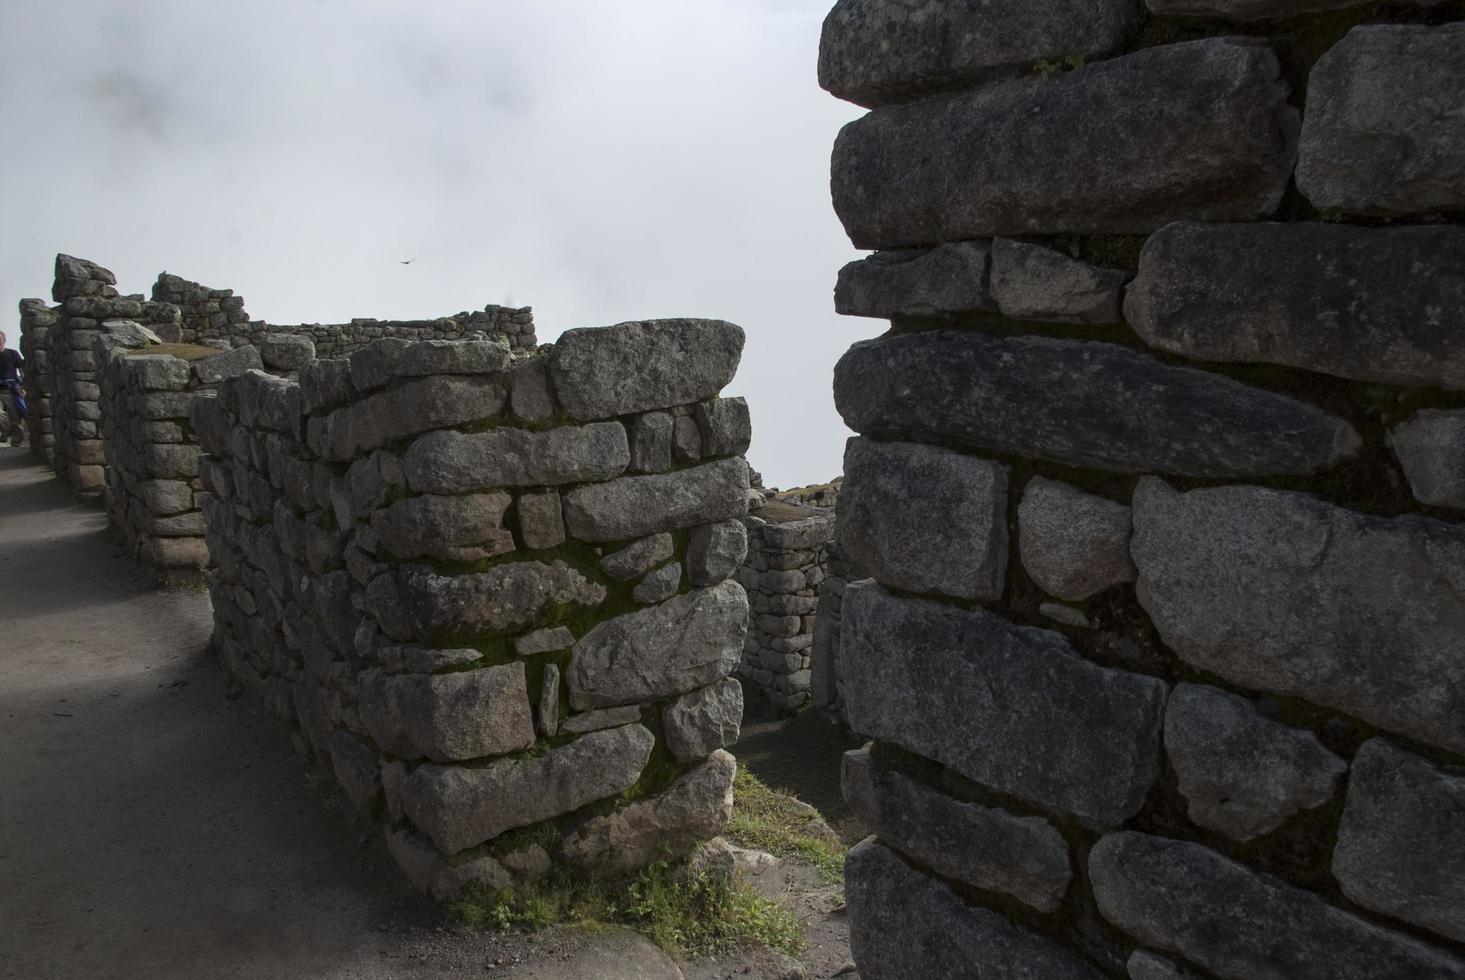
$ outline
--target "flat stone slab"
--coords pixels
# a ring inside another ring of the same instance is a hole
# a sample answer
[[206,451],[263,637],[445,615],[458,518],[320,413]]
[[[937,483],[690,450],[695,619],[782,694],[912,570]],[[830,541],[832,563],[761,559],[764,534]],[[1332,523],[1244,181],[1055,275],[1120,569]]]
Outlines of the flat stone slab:
[[818,75],[820,86],[837,97],[868,107],[954,87],[1001,73],[1029,70],[1035,61],[1091,58],[1113,52],[1125,39],[1139,12],[1137,0],[1102,0],[1077,6],[1062,0],[999,0],[978,4],[956,0],[839,0],[824,20],[819,50]]
[[1297,186],[1316,208],[1379,215],[1416,214],[1465,208],[1465,121],[1459,109],[1465,102],[1465,72],[1461,72],[1460,54],[1465,48],[1465,22],[1434,27],[1390,24],[1355,27],[1319,59],[1310,74],[1297,171]]
[[1372,739],[1357,753],[1350,776],[1348,797],[1333,858],[1333,873],[1348,898],[1368,908],[1418,925],[1450,939],[1465,942],[1465,799],[1465,775],[1436,768],[1423,758],[1402,750],[1383,739]]
[[625,323],[603,328],[584,328],[565,331],[554,344],[549,362],[550,376],[561,407],[573,418],[580,421],[610,418],[693,403],[713,397],[734,378],[744,344],[744,332],[738,325],[718,320],[668,319]]
[[536,624],[546,611],[568,607],[591,608],[605,600],[605,589],[562,561],[548,562],[517,562],[497,566],[485,572],[462,575],[444,575],[428,566],[402,565],[395,571],[397,591],[403,608],[417,638],[429,641],[439,634],[516,632]]
[[1135,535],[1131,551],[1138,569],[1137,596],[1167,646],[1188,663],[1248,688],[1293,696],[1346,712],[1370,723],[1455,752],[1465,752],[1465,659],[1459,655],[1465,630],[1465,527],[1420,517],[1378,518],[1342,509],[1303,494],[1242,486],[1176,492],[1157,479],[1142,480],[1134,500]]
[[1141,253],[1138,276],[1125,295],[1126,320],[1149,345],[1195,360],[1277,364],[1364,381],[1465,389],[1465,228],[1445,225],[1392,228],[1364,228],[1324,223],[1206,225],[1186,222],[1167,226],[1148,239]]
[[603,422],[577,427],[561,427],[539,432],[502,427],[478,433],[434,432],[415,440],[403,456],[402,466],[409,488],[420,493],[455,494],[490,487],[546,486],[606,481],[622,474],[631,461],[625,428],[617,422]]
[[1008,894],[1043,912],[1057,910],[1072,876],[1067,841],[1044,817],[1018,816],[1001,809],[960,801],[873,761],[868,747],[844,754],[842,777],[843,794],[864,830],[946,878],[962,881],[982,889]]
[[743,458],[734,457],[670,473],[623,477],[608,482],[579,487],[563,495],[564,516],[571,536],[585,542],[619,542],[742,516],[747,510],[748,466]]
[[831,185],[835,209],[856,248],[902,248],[933,242],[1031,234],[1146,233],[1174,220],[1247,221],[1265,217],[1276,210],[1290,177],[1298,125],[1276,57],[1264,44],[1237,38],[1219,38],[1149,48],[1046,79],[1017,80],[876,110],[842,128],[834,148]]
[[852,847],[846,860],[846,883],[851,949],[862,980],[911,980],[915,978],[964,977],[1058,980],[1101,980],[1104,974],[1064,948],[1014,925],[997,912],[967,904],[944,883],[913,868],[887,847],[872,838]]
[[881,318],[910,317],[942,317],[965,313],[996,311],[996,305],[989,290],[990,242],[951,242],[929,250],[912,249],[881,252],[845,265],[840,271],[834,293],[835,310],[838,314]]
[[1078,656],[1059,633],[1015,625],[992,613],[897,597],[868,581],[848,587],[843,606],[841,667],[851,728],[951,767],[962,775],[1011,796],[1075,815],[1091,827],[1113,827],[1138,812],[1160,771],[1160,726],[1166,687],[1159,679],[1103,668]]
[[1465,976],[1465,962],[1408,936],[1382,928],[1327,904],[1320,897],[1244,867],[1201,845],[1124,831],[1103,837],[1090,853],[1089,869],[1099,910],[1107,920],[1148,945],[1181,955],[1225,980],[1457,980]]
[[1003,338],[970,332],[930,331],[855,343],[835,366],[835,403],[847,426],[864,435],[912,439],[1127,473],[1163,473],[1200,477],[1307,474],[1326,469],[1358,450],[1362,440],[1348,423],[1305,403],[1202,371],[1171,366],[1118,345],[1031,337]]

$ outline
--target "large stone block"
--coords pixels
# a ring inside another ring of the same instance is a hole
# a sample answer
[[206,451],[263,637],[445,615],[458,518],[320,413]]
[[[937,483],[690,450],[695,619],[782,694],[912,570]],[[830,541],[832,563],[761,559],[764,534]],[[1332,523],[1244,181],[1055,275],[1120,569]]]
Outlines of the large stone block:
[[312,417],[308,429],[310,447],[324,459],[331,462],[348,462],[363,453],[429,430],[496,419],[504,406],[507,394],[500,377],[490,375],[417,378],[375,393],[360,401],[323,416]]
[[675,759],[686,761],[703,758],[717,750],[732,747],[739,737],[744,705],[742,686],[736,679],[729,677],[716,683],[684,694],[667,706],[663,712],[663,723],[667,747]]
[[503,517],[513,500],[508,493],[499,492],[450,496],[427,495],[400,500],[371,515],[371,528],[390,552],[401,558],[433,557],[453,560],[476,561],[513,551],[515,546],[511,532],[503,526]]
[[577,710],[653,701],[715,683],[730,674],[740,657],[747,626],[747,596],[737,582],[728,581],[710,588],[692,591],[655,606],[622,615],[596,625],[575,644],[566,676],[571,706]]
[[1460,638],[1465,635],[1465,527],[1417,517],[1377,518],[1342,509],[1303,494],[1240,486],[1176,493],[1159,480],[1142,480],[1134,501],[1135,534],[1132,551],[1138,571],[1137,596],[1167,645],[1187,663],[1249,688],[1295,696],[1350,713],[1372,724],[1458,752],[1465,752],[1465,659],[1460,656]]
[[1020,559],[1028,575],[1041,587],[1053,595],[1073,601],[1083,600],[1113,585],[1134,580],[1135,570],[1129,555],[1129,542],[1132,525],[1129,507],[1082,491],[1058,481],[1037,477],[1028,482],[1018,509]]
[[995,311],[996,305],[989,291],[990,243],[983,241],[947,243],[930,250],[908,249],[881,252],[847,264],[840,270],[834,294],[835,310],[839,314],[889,319],[899,317],[940,317],[966,313]]
[[431,433],[414,441],[403,457],[403,468],[409,488],[419,492],[450,494],[490,487],[544,486],[606,481],[623,473],[631,460],[625,428],[619,422],[602,422],[583,426],[558,428],[537,432],[512,428],[499,428],[473,433],[448,431]]
[[1154,347],[1197,360],[1278,364],[1365,381],[1465,389],[1465,228],[1444,225],[1395,228],[1362,228],[1324,223],[1207,225],[1185,222],[1168,226],[1149,238],[1141,254],[1139,275],[1126,293],[1125,315],[1138,334]]
[[1465,22],[1432,27],[1407,25],[1372,25],[1354,28],[1320,58],[1311,71],[1297,167],[1297,186],[1316,208],[1388,215],[1465,209],[1465,121],[1459,109],[1465,102],[1465,72],[1461,71],[1460,52],[1465,49]]
[[425,756],[435,762],[452,762],[515,752],[533,746],[535,738],[525,678],[525,664],[515,663],[436,675],[424,674],[385,675],[375,669],[363,672],[358,683],[358,707],[363,724],[382,750],[406,760]]
[[1001,0],[976,4],[966,0],[839,0],[824,20],[818,63],[819,85],[836,96],[863,106],[875,106],[984,79],[1000,73],[1025,71],[1038,61],[1106,55],[1119,47],[1139,17],[1138,0],[1104,0],[1078,5],[1062,0]]
[[1004,338],[968,332],[929,332],[891,336],[855,344],[835,366],[835,404],[847,425],[865,435],[901,437],[1129,473],[1161,472],[1196,477],[1231,477],[1264,474],[1306,474],[1325,469],[1357,451],[1362,441],[1349,424],[1302,402],[1198,370],[1174,367],[1120,346],[1032,337]]
[[1270,832],[1299,811],[1321,806],[1330,800],[1348,764],[1323,747],[1311,733],[1269,721],[1244,699],[1205,685],[1180,683],[1171,694],[1165,715],[1164,738],[1167,756],[1177,775],[1179,792],[1186,798],[1190,818],[1198,824],[1243,842]]
[[851,950],[862,980],[914,980],[918,978],[976,978],[999,980],[1100,980],[1105,974],[1055,943],[1016,926],[996,912],[968,905],[941,881],[913,868],[891,850],[871,838],[851,848],[846,860],[846,891],[849,913]]
[[660,532],[682,529],[742,516],[747,509],[748,467],[743,458],[734,457],[671,473],[623,477],[609,482],[579,487],[564,494],[564,513],[571,536],[589,542],[613,542],[645,537]]
[[1106,919],[1144,943],[1180,955],[1225,980],[1459,980],[1465,976],[1465,961],[1335,908],[1313,894],[1244,867],[1200,845],[1131,832],[1106,835],[1090,852],[1089,869],[1099,910]]
[[868,747],[844,755],[842,779],[843,795],[865,831],[943,876],[992,892],[1005,893],[1043,912],[1057,910],[1072,876],[1066,840],[1050,823],[1041,817],[1021,817],[997,808],[959,801],[902,774],[879,766]]
[[451,854],[490,840],[503,832],[555,817],[620,792],[634,784],[649,759],[655,739],[651,732],[638,724],[590,733],[541,755],[528,758],[498,760],[470,768],[426,763],[414,770],[403,784],[403,808],[414,825],[430,836],[441,852]]
[[1364,907],[1422,926],[1450,939],[1465,943],[1465,806],[1465,775],[1444,771],[1380,738],[1367,741],[1354,760],[1346,805],[1333,858],[1333,872],[1348,897]]
[[500,565],[481,573],[446,575],[424,565],[401,565],[393,574],[400,601],[417,639],[430,640],[441,634],[513,633],[535,625],[546,614],[563,608],[590,609],[605,600],[605,589],[562,561],[549,562],[522,562]]
[[1019,80],[876,110],[843,128],[834,147],[831,186],[835,208],[856,248],[899,248],[929,242],[1027,234],[1149,232],[1173,220],[1252,221],[1275,211],[1289,182],[1298,125],[1275,54],[1264,44],[1240,38],[1218,38],[1150,48],[1046,79]]
[[992,601],[1002,596],[1008,549],[1006,514],[1007,468],[945,449],[913,443],[877,443],[865,438],[849,439],[844,458],[845,480],[838,499],[837,531],[839,552],[883,584],[905,590]]
[[[1299,14],[1342,9],[1359,6],[1363,0],[1146,0],[1146,6],[1157,16],[1187,16],[1225,19],[1234,21],[1249,22],[1291,17]],[[1402,0],[1417,6],[1434,6],[1451,0]]]
[[1422,503],[1435,506],[1465,509],[1465,410],[1427,410],[1421,411],[1389,432],[1388,442],[1403,469],[1415,498]]
[[554,345],[550,359],[550,375],[561,406],[576,420],[604,419],[698,402],[713,397],[734,378],[745,340],[742,328],[720,320],[669,319],[626,323],[604,328],[573,329],[563,333]]
[[1160,726],[1166,686],[1158,679],[1103,668],[1078,656],[1059,633],[1014,625],[994,614],[894,596],[872,582],[849,586],[844,599],[841,662],[850,728],[942,763],[977,782],[1031,803],[1071,813],[1093,827],[1113,827],[1138,812],[1160,771]]

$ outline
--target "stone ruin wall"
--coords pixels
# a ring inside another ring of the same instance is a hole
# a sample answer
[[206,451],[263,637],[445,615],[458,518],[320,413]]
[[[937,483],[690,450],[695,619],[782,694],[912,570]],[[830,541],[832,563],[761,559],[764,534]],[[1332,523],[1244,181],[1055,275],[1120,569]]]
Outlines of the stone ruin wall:
[[839,672],[850,724],[874,742],[845,760],[845,796],[874,836],[850,851],[846,883],[855,960],[865,980],[936,976],[1408,980],[1465,977],[1465,310],[1465,12],[1458,3],[1353,4],[1345,0],[995,0],[983,3],[840,0],[825,22],[819,69],[824,88],[872,110],[839,133],[832,161],[833,202],[855,246],[878,251],[840,271],[834,300],[842,313],[890,320],[890,333],[854,345],[835,368],[835,403],[851,429],[839,502],[838,549],[872,576],[843,592]]
[[[206,452],[201,462],[217,650],[232,674],[297,731],[297,743],[331,767],[349,799],[376,818],[403,872],[423,891],[446,898],[472,881],[494,889],[559,866],[610,873],[630,870],[716,835],[729,818],[735,761],[723,750],[738,738],[743,692],[731,675],[743,647],[749,604],[735,577],[746,550],[748,412],[740,400],[717,398],[736,370],[744,338],[739,327],[720,321],[672,320],[566,332],[555,345],[513,358],[502,343],[380,340],[344,359],[310,361],[293,381],[254,371],[222,381],[213,397],[194,398],[191,419]],[[697,428],[697,447],[673,456],[672,432],[684,418]]]

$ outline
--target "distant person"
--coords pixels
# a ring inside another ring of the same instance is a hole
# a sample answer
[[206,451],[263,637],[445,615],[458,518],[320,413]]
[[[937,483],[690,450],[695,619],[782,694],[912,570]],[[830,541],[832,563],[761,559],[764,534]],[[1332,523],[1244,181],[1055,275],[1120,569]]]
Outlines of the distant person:
[[27,408],[21,381],[21,372],[24,362],[18,351],[6,347],[7,336],[0,331],[0,385],[5,391],[5,411],[11,426],[11,446],[18,446],[22,444],[24,436],[23,427]]

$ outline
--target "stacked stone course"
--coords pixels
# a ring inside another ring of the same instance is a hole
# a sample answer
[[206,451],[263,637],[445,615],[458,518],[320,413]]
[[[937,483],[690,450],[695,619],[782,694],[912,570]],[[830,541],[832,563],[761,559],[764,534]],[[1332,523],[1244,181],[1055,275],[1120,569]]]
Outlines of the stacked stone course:
[[851,428],[835,548],[868,576],[843,591],[836,683],[852,727],[874,741],[845,759],[845,796],[874,836],[850,851],[846,875],[854,956],[865,980],[931,976],[1171,978],[1465,978],[1465,307],[1465,11],[1456,3],[1357,4],[1346,0],[1111,0],[1089,3],[840,0],[825,22],[819,79],[833,93],[872,108],[837,138],[832,201],[856,246],[880,250],[840,271],[834,301],[840,312],[891,320],[890,334],[855,344],[835,368],[835,404]]
[[736,370],[744,338],[739,327],[719,321],[672,320],[566,332],[554,346],[516,358],[505,343],[379,340],[343,360],[312,360],[293,381],[254,371],[221,382],[215,396],[194,399],[191,420],[207,453],[201,463],[217,649],[232,674],[298,730],[300,745],[330,765],[347,796],[376,817],[403,872],[423,891],[449,897],[471,881],[495,889],[562,864],[578,872],[620,874],[720,833],[729,818],[742,693],[734,678],[748,618],[747,598],[735,577],[745,555],[747,408],[739,400],[716,397]]

